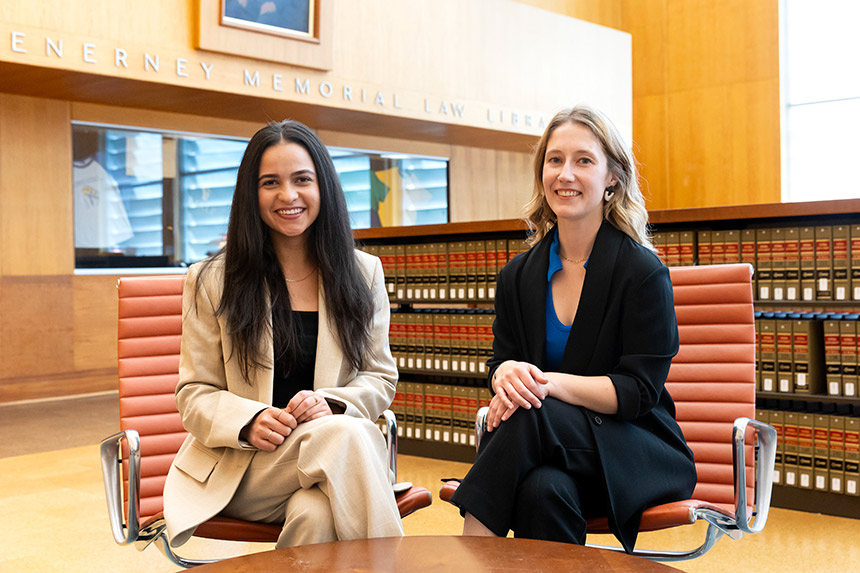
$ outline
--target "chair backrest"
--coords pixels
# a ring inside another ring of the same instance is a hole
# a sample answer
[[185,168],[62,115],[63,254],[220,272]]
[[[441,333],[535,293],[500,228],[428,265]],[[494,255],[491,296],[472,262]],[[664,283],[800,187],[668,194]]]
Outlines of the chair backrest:
[[[119,302],[118,341],[120,420],[121,430],[133,429],[139,432],[141,444],[140,522],[144,521],[163,510],[162,492],[167,473],[175,455],[186,436],[175,402],[175,389],[177,385],[181,334],[181,301],[185,275],[120,278],[118,285]],[[124,462],[124,484],[128,481],[127,462]],[[122,457],[127,461],[127,449]]]
[[[734,508],[732,433],[734,420],[739,417],[755,418],[755,336],[751,279],[752,267],[746,264],[726,265],[675,267],[670,269],[680,338],[680,350],[672,362],[667,382],[667,387],[677,406],[677,419],[695,456],[698,479],[692,498]],[[754,450],[750,439],[746,450],[747,500],[754,501]]]

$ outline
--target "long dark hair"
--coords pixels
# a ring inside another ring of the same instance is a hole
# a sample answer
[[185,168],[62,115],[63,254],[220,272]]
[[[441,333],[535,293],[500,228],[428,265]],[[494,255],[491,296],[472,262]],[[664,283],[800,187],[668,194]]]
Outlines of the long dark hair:
[[[298,355],[298,321],[293,318],[288,289],[270,237],[270,230],[261,219],[258,198],[258,182],[261,159],[267,149],[282,142],[300,144],[309,154],[315,167],[320,196],[320,212],[308,231],[308,255],[317,266],[324,289],[327,313],[337,332],[342,352],[353,367],[360,368],[369,342],[369,329],[373,314],[372,294],[356,263],[353,238],[344,194],[330,155],[316,134],[302,123],[287,120],[271,123],[259,130],[250,140],[239,167],[229,220],[226,244],[216,255],[204,263],[201,274],[205,273],[215,259],[224,258],[224,291],[216,314],[226,316],[227,327],[244,379],[250,382],[252,369],[273,367],[261,350],[261,340],[270,334],[280,347],[274,349],[275,359],[285,358],[285,364],[294,365]],[[329,325],[320,324],[321,330]]]

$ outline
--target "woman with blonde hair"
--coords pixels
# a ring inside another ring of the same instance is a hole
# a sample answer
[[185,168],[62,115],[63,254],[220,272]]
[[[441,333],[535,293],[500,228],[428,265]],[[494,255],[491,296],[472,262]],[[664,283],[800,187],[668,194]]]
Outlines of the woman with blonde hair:
[[579,106],[556,114],[539,141],[534,158],[535,191],[526,208],[526,218],[533,231],[530,249],[514,258],[499,274],[495,303],[494,344],[488,379],[494,393],[476,462],[451,498],[465,516],[464,535],[505,535],[513,529],[515,536],[585,544],[587,518],[607,515],[611,529],[627,551],[633,550],[643,509],[690,496],[696,481],[694,459],[674,418],[675,406],[664,386],[672,358],[678,352],[678,336],[669,271],[655,255],[647,234],[647,217],[633,155],[610,120],[593,108]]

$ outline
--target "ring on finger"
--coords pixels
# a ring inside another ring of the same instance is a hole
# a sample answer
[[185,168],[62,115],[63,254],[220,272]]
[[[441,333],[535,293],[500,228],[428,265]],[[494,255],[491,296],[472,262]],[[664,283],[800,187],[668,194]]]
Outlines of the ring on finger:
[[267,435],[265,439],[265,441],[269,441],[269,439],[273,433],[273,430],[270,429],[268,434]]
[[319,404],[319,399],[315,394],[314,397],[314,403],[315,405]]

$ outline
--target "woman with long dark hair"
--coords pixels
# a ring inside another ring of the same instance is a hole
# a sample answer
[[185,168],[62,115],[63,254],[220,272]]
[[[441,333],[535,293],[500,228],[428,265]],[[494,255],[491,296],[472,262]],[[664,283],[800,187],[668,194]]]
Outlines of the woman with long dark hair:
[[190,267],[183,295],[183,332],[176,400],[188,437],[175,458],[164,488],[165,514],[171,545],[184,544],[199,524],[218,514],[253,521],[284,524],[278,547],[347,539],[402,535],[402,528],[390,481],[383,437],[373,422],[392,401],[398,373],[388,345],[389,307],[380,260],[355,249],[344,195],[328,151],[313,131],[295,120],[268,124],[252,137],[240,164],[225,245],[216,255]]

